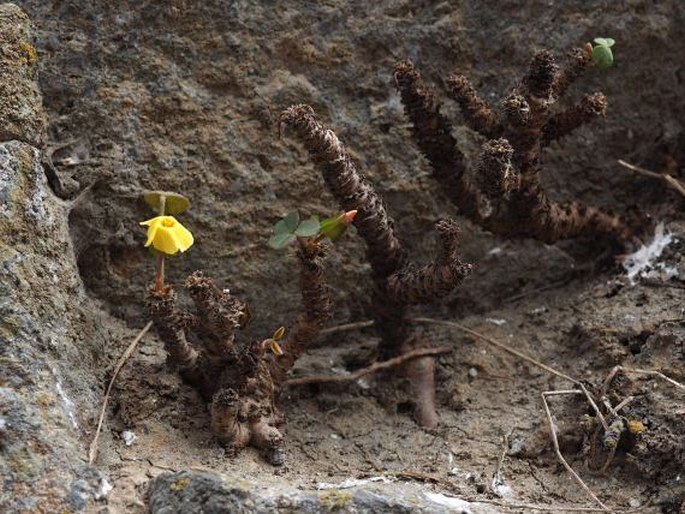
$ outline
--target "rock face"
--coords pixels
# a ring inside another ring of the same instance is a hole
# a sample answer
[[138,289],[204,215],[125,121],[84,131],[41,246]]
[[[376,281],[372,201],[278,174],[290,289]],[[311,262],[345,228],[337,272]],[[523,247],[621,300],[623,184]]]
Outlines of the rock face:
[[[389,0],[362,6],[342,0],[304,5],[298,0],[269,3],[173,0],[165,3],[114,1],[105,6],[85,0],[21,0],[36,25],[41,85],[51,121],[48,139],[51,145],[68,145],[54,152],[54,162],[64,195],[71,197],[89,185],[94,199],[76,206],[70,219],[83,279],[91,295],[103,300],[110,312],[140,326],[146,322],[141,292],[151,280],[154,265],[141,244],[142,231],[136,223],[151,216],[139,195],[145,189],[175,190],[188,196],[193,204],[182,222],[196,234],[196,246],[166,268],[171,280],[179,282],[198,268],[251,304],[254,337],[263,337],[293,320],[284,300],[297,293],[296,263],[292,254],[274,252],[265,245],[277,217],[298,208],[303,216],[328,214],[337,209],[301,147],[277,129],[280,111],[293,103],[310,103],[324,122],[333,127],[385,198],[402,236],[421,258],[421,248],[434,245],[431,230],[435,220],[455,212],[438,192],[412,139],[392,79],[393,66],[399,59],[411,58],[428,83],[440,90],[447,73],[466,73],[486,98],[496,104],[519,78],[536,49],[545,47],[559,56],[606,32],[616,40],[616,66],[604,73],[593,70],[580,79],[568,100],[577,100],[581,92],[603,90],[610,101],[605,120],[594,123],[545,154],[545,186],[554,199],[578,198],[591,205],[633,204],[638,201],[633,177],[614,171],[616,158],[645,155],[644,164],[658,168],[660,155],[681,152],[683,111],[678,75],[662,62],[681,62],[685,56],[678,37],[672,36],[683,16],[683,3],[675,0],[637,9],[618,2],[591,10],[580,0],[540,7],[512,2],[496,4]],[[362,245],[354,234],[339,243],[330,265],[336,315],[340,321],[360,316],[369,296],[369,278]],[[477,269],[478,291],[461,287],[454,305],[487,308],[491,292],[511,287],[511,275]],[[463,222],[465,261],[476,261],[502,241],[473,237],[474,228]],[[459,137],[467,154],[478,149],[475,137],[460,126]],[[459,125],[454,103],[445,101],[445,113]],[[538,269],[535,280],[545,281],[544,271]],[[532,258],[511,265],[524,267]]]
[[47,183],[37,147],[44,138],[42,101],[35,83],[35,52],[29,38],[29,19],[17,6],[5,4],[0,7],[0,89],[2,96],[0,103],[0,302],[0,478],[2,482],[0,509],[4,512],[57,512],[67,509],[79,511],[85,508],[101,486],[101,478],[96,470],[86,464],[84,444],[79,440],[84,433],[84,415],[97,399],[93,376],[87,365],[100,342],[91,314],[81,307],[85,297],[75,261],[67,224],[66,207],[55,198]]

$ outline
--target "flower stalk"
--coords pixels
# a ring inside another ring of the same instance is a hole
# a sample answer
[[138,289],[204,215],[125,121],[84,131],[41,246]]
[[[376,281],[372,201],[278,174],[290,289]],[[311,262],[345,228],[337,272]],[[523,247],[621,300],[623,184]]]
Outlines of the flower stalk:
[[181,195],[167,192],[153,191],[144,196],[146,202],[158,212],[158,216],[149,220],[139,223],[147,228],[147,236],[146,247],[152,246],[156,257],[155,291],[160,292],[164,289],[165,259],[166,255],[174,255],[180,252],[184,252],[194,244],[193,234],[175,219],[173,215],[185,211],[189,205],[188,200]]
[[[155,286],[157,292],[161,292],[164,286],[165,264],[165,255],[158,251],[156,259],[156,265]],[[159,210],[158,212],[159,216],[165,216],[166,196],[162,194],[159,198]]]

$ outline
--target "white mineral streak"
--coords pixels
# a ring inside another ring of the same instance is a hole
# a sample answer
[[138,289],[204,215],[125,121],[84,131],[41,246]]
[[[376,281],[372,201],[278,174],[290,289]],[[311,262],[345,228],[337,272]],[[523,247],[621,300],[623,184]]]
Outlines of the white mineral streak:
[[337,484],[322,482],[317,483],[315,487],[319,490],[342,489],[347,489],[364,485],[372,482],[389,483],[393,481],[387,477],[379,476],[371,477],[367,479],[363,479],[349,478]]
[[665,231],[663,221],[656,226],[653,240],[647,246],[643,245],[635,252],[625,257],[622,263],[631,284],[635,284],[635,278],[656,278],[664,280],[670,279],[678,274],[676,269],[663,263],[658,261],[664,249],[670,245],[674,240],[673,235],[669,232]]

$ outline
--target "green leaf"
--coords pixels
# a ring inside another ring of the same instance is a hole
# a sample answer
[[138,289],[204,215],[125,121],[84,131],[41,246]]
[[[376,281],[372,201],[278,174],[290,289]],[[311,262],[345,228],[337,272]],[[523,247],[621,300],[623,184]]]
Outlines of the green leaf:
[[161,202],[165,201],[164,212],[165,215],[177,215],[189,209],[190,203],[186,197],[178,193],[157,190],[145,192],[143,195],[144,201],[158,213],[160,212]]
[[280,219],[275,225],[273,229],[273,231],[274,235],[279,234],[290,234],[291,232],[289,228],[284,219]]
[[610,67],[613,63],[613,54],[610,48],[606,46],[598,45],[593,48],[592,53],[592,59],[600,69],[606,69]]
[[299,214],[296,212],[292,212],[277,222],[274,228],[274,234],[293,234],[297,228],[299,223]]
[[292,233],[296,230],[299,224],[300,219],[299,215],[300,214],[296,211],[290,213],[283,218],[283,221],[289,232]]
[[275,234],[271,236],[268,242],[269,246],[275,249],[281,249],[295,241],[296,237],[294,234],[288,233],[281,233],[279,234]]
[[297,228],[294,233],[297,237],[312,237],[318,234],[320,229],[320,224],[317,218],[312,217],[312,218],[302,221]]

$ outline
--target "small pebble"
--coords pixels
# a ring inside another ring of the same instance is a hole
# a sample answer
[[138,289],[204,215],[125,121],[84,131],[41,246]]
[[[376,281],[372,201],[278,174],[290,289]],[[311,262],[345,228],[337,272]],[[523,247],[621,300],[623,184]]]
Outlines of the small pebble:
[[121,433],[121,437],[124,442],[126,446],[130,446],[134,443],[137,438],[137,437],[133,431],[126,430]]
[[468,370],[468,374],[470,378],[474,379],[478,376],[478,372],[476,368],[473,367]]

